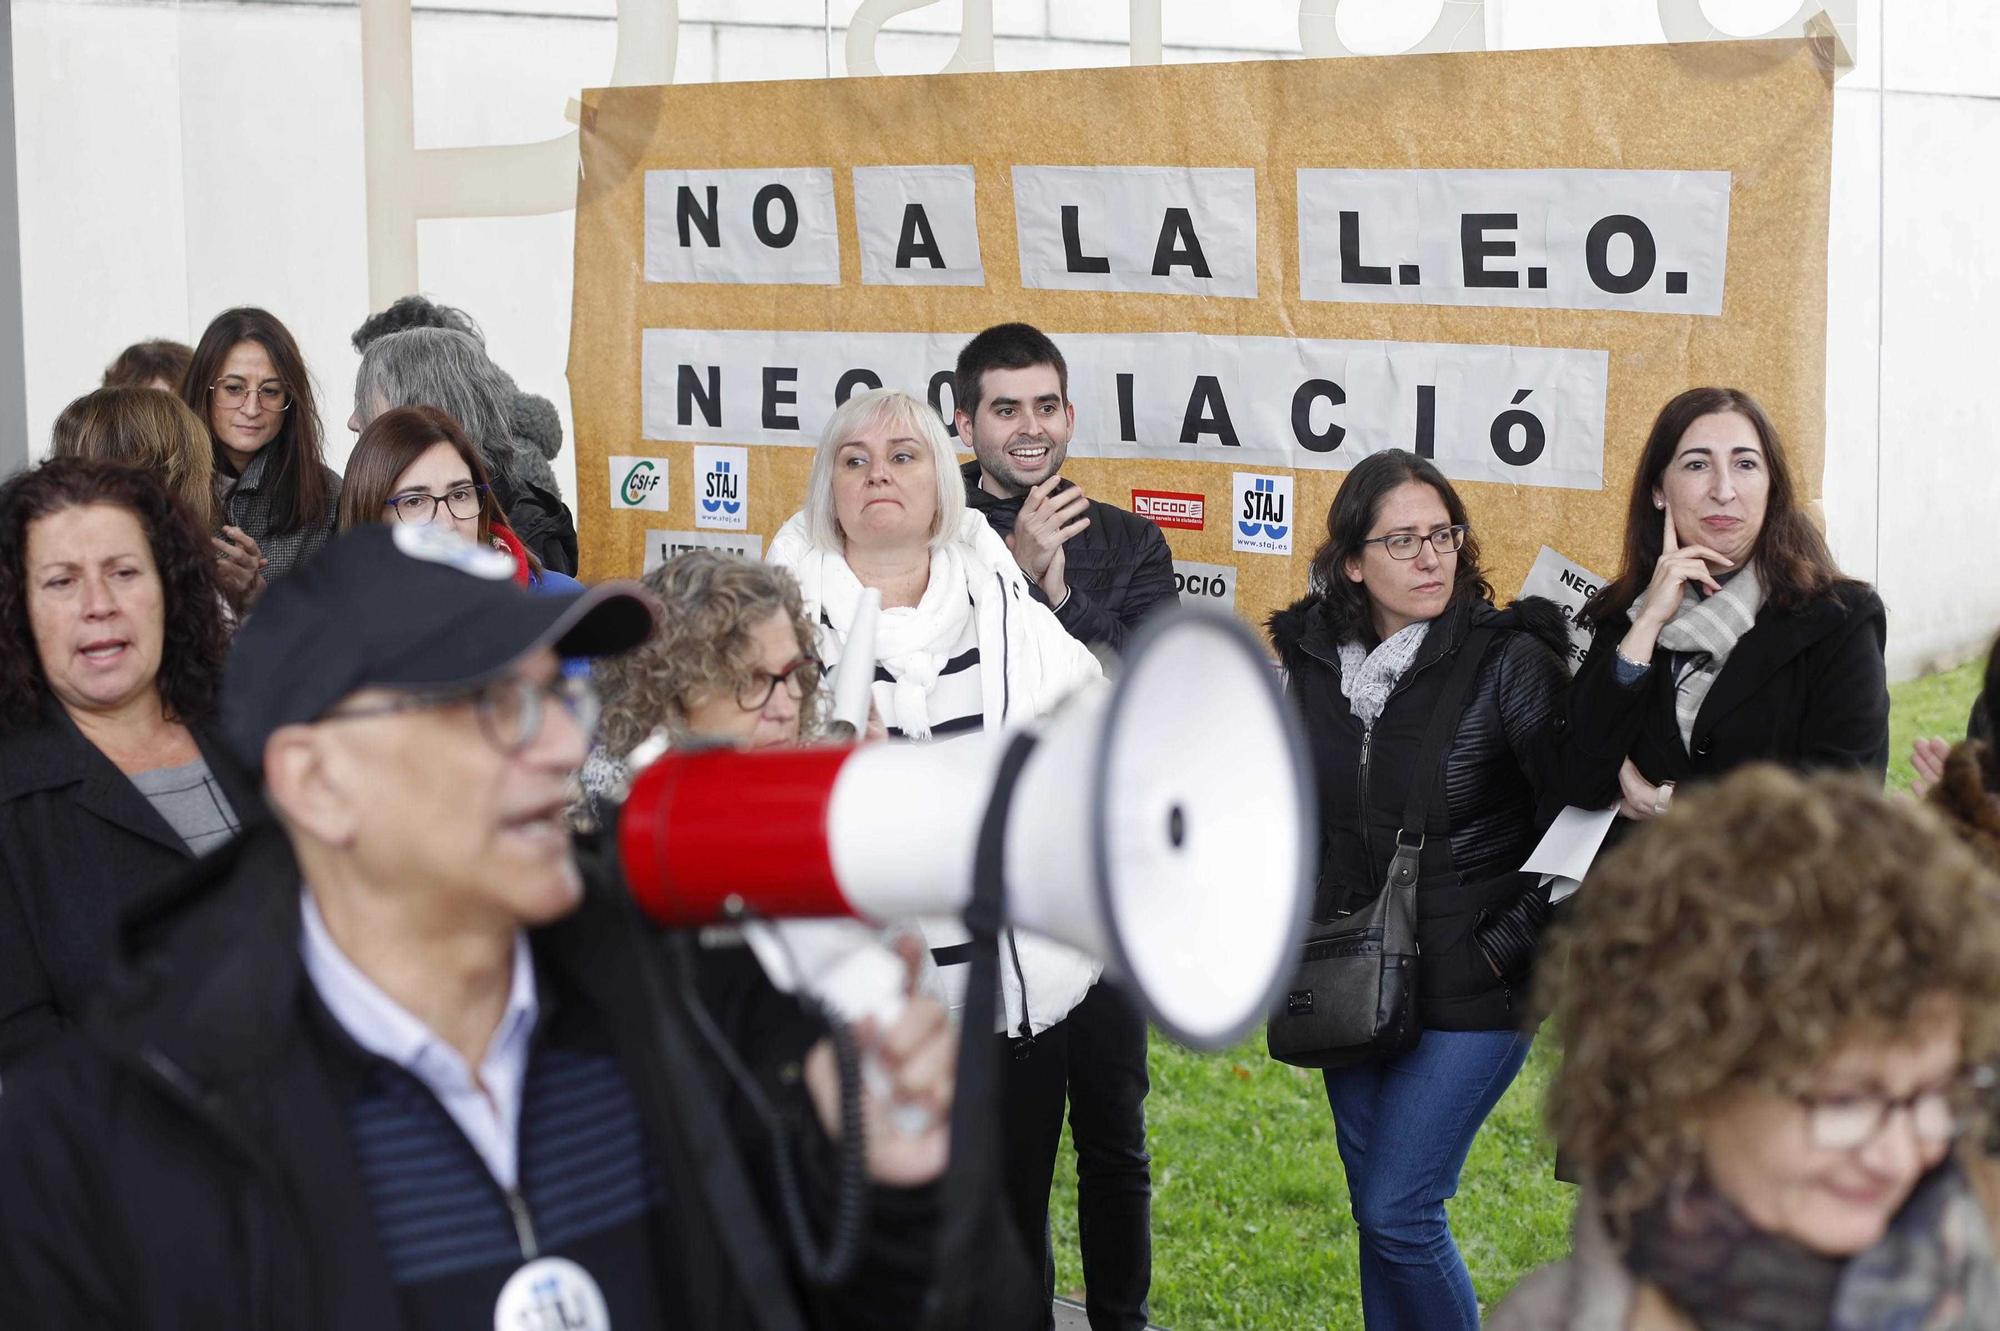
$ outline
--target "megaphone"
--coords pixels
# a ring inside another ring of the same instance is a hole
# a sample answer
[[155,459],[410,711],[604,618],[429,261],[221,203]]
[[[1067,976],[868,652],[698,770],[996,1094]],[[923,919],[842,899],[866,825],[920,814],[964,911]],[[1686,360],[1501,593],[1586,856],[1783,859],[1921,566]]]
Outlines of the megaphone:
[[[1317,823],[1306,747],[1264,653],[1241,623],[1210,611],[1184,611],[1154,619],[1141,632],[1115,681],[1080,694],[1044,721],[1025,762],[1002,762],[1017,737],[1007,730],[934,743],[781,750],[670,752],[636,774],[620,814],[616,840],[627,886],[647,915],[665,926],[692,927],[731,919],[851,916],[878,923],[958,914],[972,898],[978,838],[990,807],[1005,798],[1004,881],[1006,921],[1100,958],[1166,1035],[1197,1050],[1228,1048],[1259,1023],[1294,968],[1310,905]],[[1017,773],[1010,790],[999,789],[1003,767]]]

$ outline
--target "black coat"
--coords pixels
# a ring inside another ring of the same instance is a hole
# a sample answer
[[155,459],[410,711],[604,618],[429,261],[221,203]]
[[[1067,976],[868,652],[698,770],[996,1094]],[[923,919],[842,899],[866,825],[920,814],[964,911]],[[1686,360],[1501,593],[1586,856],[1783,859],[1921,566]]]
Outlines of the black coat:
[[1270,634],[1288,674],[1288,692],[1302,714],[1313,758],[1321,811],[1323,849],[1313,918],[1330,919],[1372,901],[1385,881],[1426,727],[1467,634],[1475,624],[1495,629],[1444,761],[1441,785],[1429,800],[1417,895],[1420,1011],[1427,1028],[1468,1030],[1514,1028],[1525,1014],[1525,985],[1548,900],[1534,879],[1516,872],[1543,830],[1549,743],[1566,684],[1564,619],[1552,602],[1532,597],[1500,612],[1481,600],[1459,599],[1437,619],[1373,727],[1364,730],[1341,691],[1338,645],[1321,599],[1311,596],[1272,616]]
[[[126,908],[186,870],[194,858],[186,845],[125,775],[88,740],[53,699],[45,699],[43,718],[33,725],[0,734],[0,1069],[62,1031],[78,1017],[114,951],[116,921]],[[192,728],[199,750],[243,823],[251,819],[259,798],[217,733],[200,724]]]
[[[1172,554],[1158,525],[1129,511],[1095,500],[1087,500],[1089,525],[1064,543],[1065,582],[1069,595],[1054,613],[1071,636],[1089,646],[1122,651],[1133,629],[1153,610],[1178,605]],[[980,469],[976,460],[961,467],[969,507],[986,519],[995,532],[1004,538],[1012,534],[1024,498],[997,498],[979,486]]]
[[[0,1096],[0,1326],[124,1329],[206,1327],[225,1331],[396,1330],[401,1313],[350,1142],[325,1039],[315,1036],[300,948],[299,872],[284,836],[269,822],[211,858],[127,926],[130,952],[81,1037],[24,1068]],[[661,1292],[676,1327],[757,1327],[755,1290],[806,1310],[800,1325],[906,1327],[915,1323],[936,1222],[934,1189],[871,1192],[861,1264],[842,1290],[806,1300],[756,1204],[739,1161],[768,1160],[752,1127],[718,1095],[671,983],[654,1003],[645,977],[651,937],[628,904],[593,873],[584,905],[561,922],[531,933],[543,1001],[585,1013],[607,1037],[636,1099],[667,1198],[659,1269],[677,1273]],[[715,1005],[719,1024],[769,1067],[776,1041],[800,1051],[819,1031],[764,984],[762,993]],[[823,1136],[802,1146],[808,1213],[821,1208],[827,1149]],[[804,1089],[792,1081],[789,1100],[804,1114]]]
[[1866,585],[1850,583],[1797,610],[1778,610],[1767,604],[1733,649],[1703,703],[1689,744],[1682,741],[1675,715],[1671,667],[1664,649],[1656,650],[1652,671],[1629,688],[1617,683],[1615,649],[1632,625],[1624,614],[1600,625],[1570,692],[1568,711],[1557,746],[1562,801],[1583,808],[1603,808],[1620,798],[1618,774],[1627,755],[1648,782],[1690,782],[1719,777],[1746,763],[1772,761],[1803,769],[1852,769],[1882,778],[1888,761],[1889,704],[1884,657],[1886,614],[1880,598]]

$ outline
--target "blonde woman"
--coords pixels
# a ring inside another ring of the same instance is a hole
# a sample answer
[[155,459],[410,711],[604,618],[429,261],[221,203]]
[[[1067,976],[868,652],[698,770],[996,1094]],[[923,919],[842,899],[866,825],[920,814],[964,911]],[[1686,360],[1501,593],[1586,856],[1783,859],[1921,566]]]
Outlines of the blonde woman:
[[[1026,574],[982,516],[968,511],[955,457],[941,419],[928,405],[898,390],[878,389],[856,394],[834,412],[818,442],[804,510],[784,524],[768,556],[796,576],[807,614],[818,628],[818,657],[836,669],[864,589],[878,590],[883,607],[877,631],[873,703],[891,738],[925,740],[1023,724],[1103,674],[1096,660],[1031,593]],[[1004,1016],[1003,1164],[1013,1217],[1032,1264],[1048,1273],[1047,1202],[1066,1104],[1067,1017],[1098,977],[1099,967],[1073,950],[1009,931],[1000,942]],[[963,1006],[968,953],[955,947],[968,937],[958,922],[924,922],[924,934],[938,961],[944,1000],[955,1009]]]
[[216,496],[213,451],[208,431],[194,411],[172,393],[150,386],[105,387],[73,400],[57,418],[52,431],[52,456],[84,458],[130,465],[151,472],[195,520],[198,529],[211,536],[216,555],[215,578],[232,610],[241,615],[263,590],[264,557],[256,542],[238,527],[221,525],[222,512]]

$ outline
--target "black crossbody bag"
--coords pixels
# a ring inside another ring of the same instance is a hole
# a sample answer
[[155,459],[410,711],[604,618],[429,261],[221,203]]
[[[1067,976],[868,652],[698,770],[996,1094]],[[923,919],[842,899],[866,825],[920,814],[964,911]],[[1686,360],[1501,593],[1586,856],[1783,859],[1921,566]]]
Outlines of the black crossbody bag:
[[1300,1067],[1335,1068],[1403,1052],[1415,1046],[1422,1031],[1418,1013],[1417,887],[1428,800],[1493,632],[1480,627],[1468,633],[1423,738],[1391,864],[1383,888],[1367,907],[1333,921],[1315,922],[1303,946],[1302,963],[1291,983],[1282,991],[1267,1024],[1267,1044],[1272,1058]]

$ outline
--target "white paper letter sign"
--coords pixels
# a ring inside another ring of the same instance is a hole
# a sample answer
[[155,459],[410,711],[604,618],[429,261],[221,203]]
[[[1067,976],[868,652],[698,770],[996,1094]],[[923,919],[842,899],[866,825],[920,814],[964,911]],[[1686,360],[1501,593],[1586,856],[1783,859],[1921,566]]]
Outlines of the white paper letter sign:
[[971,166],[890,166],[854,168],[853,177],[862,278],[865,284],[984,285],[985,279],[979,248],[974,170]]
[[1129,167],[1015,167],[1013,177],[1022,285],[1031,288],[1145,292],[1208,296],[1257,296],[1255,170],[1247,168]]
[[1723,171],[1302,169],[1298,171],[1300,295],[1309,300],[1611,310],[1720,315],[1724,293],[1731,177]]
[[648,171],[645,180],[645,271],[649,282],[837,285],[841,279],[832,171],[826,167],[757,169]]

